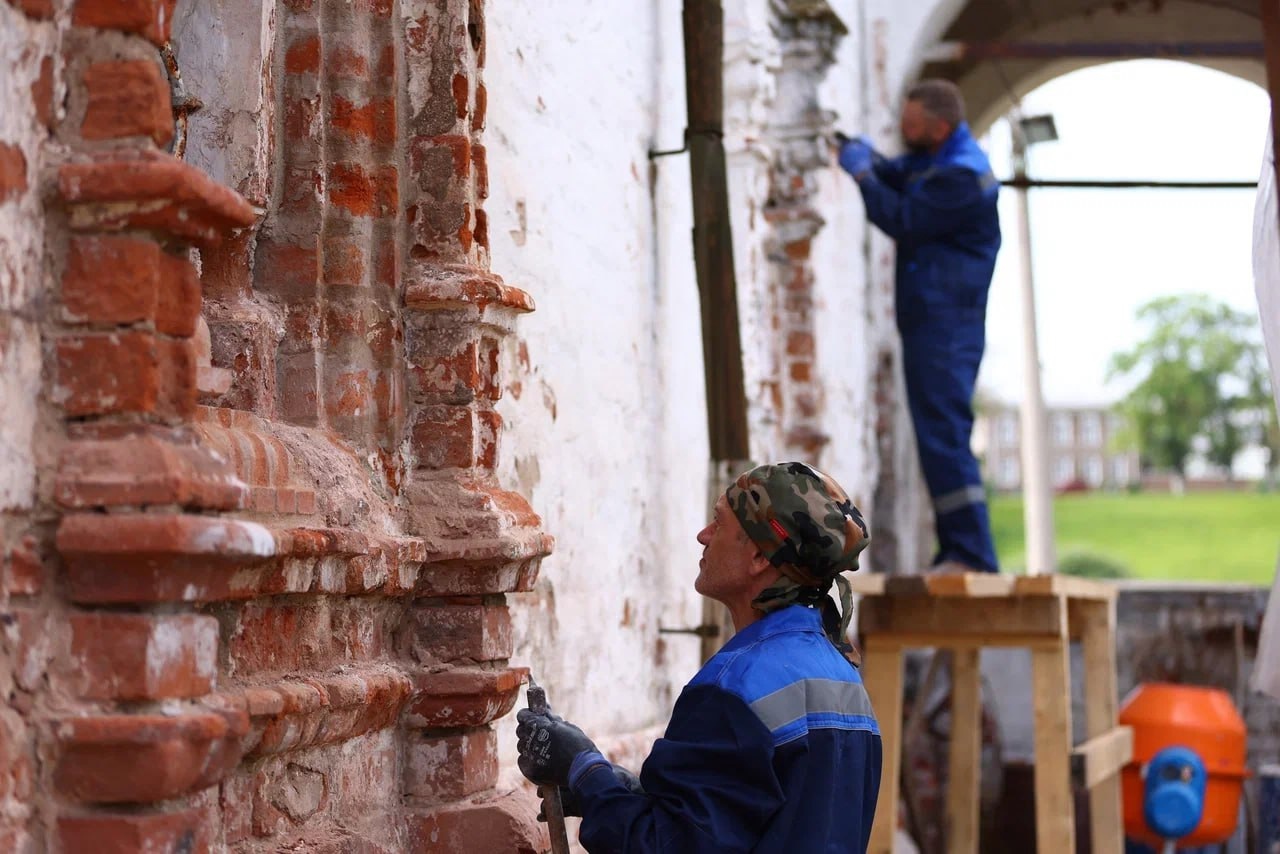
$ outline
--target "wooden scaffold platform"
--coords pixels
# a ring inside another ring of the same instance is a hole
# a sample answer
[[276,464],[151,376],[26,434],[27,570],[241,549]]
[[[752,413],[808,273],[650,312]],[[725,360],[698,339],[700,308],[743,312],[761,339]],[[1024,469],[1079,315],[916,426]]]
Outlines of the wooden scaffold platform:
[[[1087,788],[1093,854],[1121,854],[1123,839],[1119,772],[1132,755],[1132,731],[1117,725],[1117,693],[1115,659],[1115,587],[1107,583],[1061,575],[1019,576],[971,573],[912,576],[866,575],[849,579],[860,598],[857,624],[863,647],[862,674],[878,718],[884,741],[884,771],[869,851],[873,854],[891,854],[897,822],[901,767],[904,651],[927,647],[953,651],[952,716],[947,803],[947,849],[950,854],[974,854],[978,851],[981,748],[980,650],[985,647],[1025,647],[1031,651],[1035,765],[1034,770],[1037,847],[1040,854],[1069,854],[1076,850],[1073,784]],[[1072,742],[1069,642],[1081,643],[1084,662],[1086,741],[1076,747]]]

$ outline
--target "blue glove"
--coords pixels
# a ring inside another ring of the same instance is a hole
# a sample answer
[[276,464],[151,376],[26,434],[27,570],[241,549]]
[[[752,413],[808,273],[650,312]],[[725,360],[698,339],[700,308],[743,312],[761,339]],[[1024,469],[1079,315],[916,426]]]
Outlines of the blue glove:
[[841,147],[839,155],[839,165],[852,176],[856,177],[868,171],[872,168],[874,152],[866,137],[860,137],[847,142]]

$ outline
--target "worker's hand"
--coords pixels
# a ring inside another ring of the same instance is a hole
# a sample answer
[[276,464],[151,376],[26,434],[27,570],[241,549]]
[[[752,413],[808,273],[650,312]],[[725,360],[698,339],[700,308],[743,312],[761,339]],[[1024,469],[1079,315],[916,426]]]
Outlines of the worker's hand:
[[851,175],[856,178],[870,170],[872,166],[874,153],[868,139],[864,136],[844,143],[840,150],[839,157],[839,163],[842,168]]
[[[581,804],[573,790],[565,785],[559,788],[564,816],[572,816],[581,817],[583,813]],[[626,769],[614,764],[611,768],[617,780],[633,794],[643,794],[644,792],[638,777]],[[546,823],[545,802],[540,802],[540,810],[536,820]]]
[[537,784],[567,786],[570,766],[579,753],[598,749],[581,729],[553,714],[536,712],[529,709],[522,709],[517,713],[518,767],[525,777]]

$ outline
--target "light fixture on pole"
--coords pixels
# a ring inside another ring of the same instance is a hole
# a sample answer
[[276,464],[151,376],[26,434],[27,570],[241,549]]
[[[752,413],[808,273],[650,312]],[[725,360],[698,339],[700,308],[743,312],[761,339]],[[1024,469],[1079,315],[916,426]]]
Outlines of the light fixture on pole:
[[1010,116],[1014,178],[1023,185],[1015,190],[1018,210],[1018,231],[1021,260],[1021,295],[1024,338],[1024,390],[1020,416],[1023,476],[1026,571],[1031,575],[1056,572],[1056,551],[1054,543],[1052,491],[1048,453],[1048,427],[1042,389],[1037,330],[1028,201],[1025,183],[1027,176],[1027,150],[1030,145],[1058,139],[1056,127],[1052,115],[1023,117],[1016,108]]

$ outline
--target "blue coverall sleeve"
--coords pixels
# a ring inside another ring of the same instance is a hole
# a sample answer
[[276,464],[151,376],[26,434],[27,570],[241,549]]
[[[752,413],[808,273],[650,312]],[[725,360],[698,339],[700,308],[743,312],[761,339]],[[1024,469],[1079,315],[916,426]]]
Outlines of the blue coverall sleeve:
[[872,170],[875,177],[892,189],[901,192],[906,184],[907,167],[902,157],[894,158],[887,158],[877,152],[873,152]]
[[644,793],[633,793],[620,783],[606,762],[592,763],[571,783],[583,807],[580,841],[591,854],[696,854],[715,852],[747,852],[752,850],[773,815],[783,805],[784,795],[774,770],[772,735],[741,698],[712,685],[687,688],[678,702],[665,737],[657,741],[640,774]]
[[984,190],[979,176],[970,170],[959,168],[945,168],[937,171],[906,189],[896,189],[887,182],[881,180],[875,170],[865,176],[859,185],[868,216],[871,222],[896,241],[912,241],[927,240],[951,233],[962,227],[971,215],[973,207],[983,200]]

